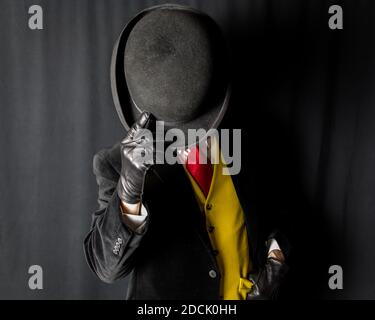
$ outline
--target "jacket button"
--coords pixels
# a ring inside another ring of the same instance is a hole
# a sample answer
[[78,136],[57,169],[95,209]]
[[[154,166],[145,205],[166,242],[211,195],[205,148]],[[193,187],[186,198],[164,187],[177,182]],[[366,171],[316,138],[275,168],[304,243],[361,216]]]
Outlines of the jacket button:
[[213,226],[209,226],[208,228],[208,232],[211,233],[214,231],[215,227]]
[[206,205],[206,209],[209,210],[213,209],[212,208],[212,203],[211,205],[210,203]]
[[209,276],[212,278],[216,278],[217,276],[217,274],[215,270],[210,270],[209,272]]
[[216,256],[220,253],[219,252],[218,250],[213,250],[213,255]]

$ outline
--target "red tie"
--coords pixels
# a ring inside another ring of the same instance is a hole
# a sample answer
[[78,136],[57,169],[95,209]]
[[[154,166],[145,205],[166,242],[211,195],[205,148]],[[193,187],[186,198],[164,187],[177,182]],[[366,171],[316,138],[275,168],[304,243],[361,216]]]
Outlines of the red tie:
[[213,175],[213,168],[211,164],[207,158],[207,164],[199,164],[199,150],[198,146],[192,148],[188,156],[186,164],[186,168],[191,175],[204,193],[205,197],[207,197],[209,192]]

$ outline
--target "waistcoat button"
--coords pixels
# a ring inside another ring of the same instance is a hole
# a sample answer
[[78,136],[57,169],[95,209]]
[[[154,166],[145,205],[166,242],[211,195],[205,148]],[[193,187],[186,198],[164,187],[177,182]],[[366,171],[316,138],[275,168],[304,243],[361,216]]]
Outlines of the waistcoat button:
[[216,278],[217,276],[217,274],[215,270],[210,270],[209,272],[209,276],[212,278]]

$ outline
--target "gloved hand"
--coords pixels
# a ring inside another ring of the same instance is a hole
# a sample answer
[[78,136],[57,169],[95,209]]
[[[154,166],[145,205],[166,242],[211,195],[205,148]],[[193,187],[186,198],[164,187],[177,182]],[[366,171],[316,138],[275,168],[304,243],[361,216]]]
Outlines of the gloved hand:
[[267,300],[276,299],[278,292],[278,290],[289,268],[286,263],[272,258],[268,258],[265,267],[256,274],[250,275],[249,279],[253,282],[253,286],[248,294],[248,300]]
[[153,135],[155,124],[155,118],[150,112],[143,112],[135,124],[131,127],[126,136],[121,143],[121,157],[122,165],[120,177],[117,188],[119,198],[126,203],[133,204],[140,203],[142,194],[144,181],[147,171],[154,163],[154,150]]

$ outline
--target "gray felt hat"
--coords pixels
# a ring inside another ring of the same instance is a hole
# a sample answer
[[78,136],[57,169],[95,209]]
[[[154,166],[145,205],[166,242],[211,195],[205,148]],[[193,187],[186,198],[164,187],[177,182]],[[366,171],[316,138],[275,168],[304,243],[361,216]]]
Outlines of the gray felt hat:
[[189,129],[205,129],[216,128],[220,123],[227,108],[230,92],[227,51],[226,43],[218,26],[208,15],[189,7],[171,4],[166,4],[149,8],[139,13],[125,26],[116,43],[113,51],[111,65],[111,87],[115,106],[122,124],[128,130],[142,112],[147,111],[151,112],[157,119],[165,121],[165,129],[178,128],[185,132]]

